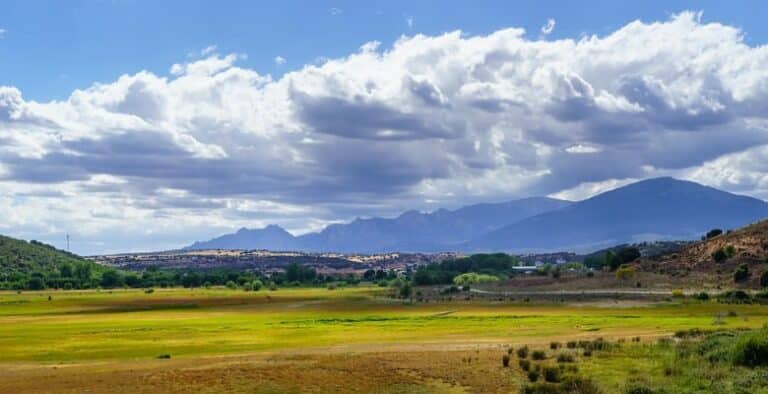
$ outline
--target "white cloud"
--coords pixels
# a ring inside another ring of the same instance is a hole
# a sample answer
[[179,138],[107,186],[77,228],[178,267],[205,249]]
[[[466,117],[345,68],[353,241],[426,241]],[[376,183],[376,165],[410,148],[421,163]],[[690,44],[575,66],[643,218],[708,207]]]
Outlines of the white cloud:
[[554,30],[556,23],[555,19],[551,18],[547,19],[547,20],[546,24],[542,26],[540,30],[542,35],[548,35]]
[[330,9],[330,14],[333,16],[341,15],[343,12],[343,10],[339,8],[334,7]]
[[0,39],[4,38],[7,31],[5,29],[1,28],[0,29]]
[[[348,218],[533,195],[553,195],[571,198],[587,196],[629,180],[658,175],[675,175],[734,190],[767,195],[768,141],[768,46],[745,45],[740,29],[716,23],[702,24],[695,13],[683,13],[661,23],[632,22],[608,35],[543,41],[526,39],[523,29],[503,29],[484,36],[468,36],[458,31],[435,36],[404,36],[388,49],[373,41],[348,56],[313,63],[276,79],[240,65],[243,55],[215,53],[172,65],[170,77],[143,71],[74,91],[66,101],[28,102],[17,88],[0,86],[0,217],[9,218],[0,225],[0,233],[43,239],[60,239],[65,230],[90,243],[79,251],[114,250],[152,242],[146,248],[175,247],[234,228],[278,223],[297,233]],[[155,228],[153,237],[137,236],[146,228]]]
[[286,59],[284,57],[280,56],[276,56],[274,59],[274,63],[279,66],[283,65],[286,63]]

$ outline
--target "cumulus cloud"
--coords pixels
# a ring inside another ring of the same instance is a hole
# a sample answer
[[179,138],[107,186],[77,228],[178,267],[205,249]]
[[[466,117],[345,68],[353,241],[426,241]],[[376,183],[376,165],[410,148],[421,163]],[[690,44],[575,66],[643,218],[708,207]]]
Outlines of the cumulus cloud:
[[768,46],[747,46],[740,29],[717,23],[702,23],[697,13],[684,13],[658,23],[632,22],[607,35],[543,41],[526,39],[523,29],[508,28],[482,36],[468,36],[458,31],[435,36],[404,36],[388,49],[373,41],[345,57],[310,64],[276,79],[240,65],[243,54],[217,54],[215,48],[197,58],[171,65],[169,77],[143,71],[76,90],[64,101],[40,102],[26,100],[19,88],[0,87],[0,211],[8,220],[0,224],[0,232],[54,240],[66,231],[91,243],[80,251],[118,250],[154,240],[144,247],[175,247],[234,228],[278,223],[297,233],[356,216],[390,215],[405,209],[423,209],[535,195],[581,198],[628,181],[659,175],[680,176],[732,190],[768,196],[768,181],[764,176],[768,155]]
[[280,56],[276,56],[274,59],[275,64],[278,66],[284,65],[286,63],[286,59],[284,57]]
[[552,18],[548,18],[546,24],[543,25],[540,30],[541,34],[546,36],[550,34],[554,30],[556,23],[555,19]]
[[333,16],[341,15],[343,12],[343,10],[339,8],[334,7],[330,9],[330,14]]
[[0,28],[0,39],[4,38],[5,34],[6,34],[6,30],[2,28]]

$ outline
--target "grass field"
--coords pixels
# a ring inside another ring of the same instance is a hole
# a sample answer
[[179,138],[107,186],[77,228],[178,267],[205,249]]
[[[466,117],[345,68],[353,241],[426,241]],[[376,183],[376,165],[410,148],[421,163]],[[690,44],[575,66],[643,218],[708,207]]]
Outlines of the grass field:
[[[107,391],[207,391],[288,392],[292,391],[433,392],[516,392],[525,382],[524,375],[501,367],[501,354],[507,346],[545,347],[549,342],[601,338],[611,341],[639,336],[643,343],[655,343],[655,339],[685,329],[759,328],[768,322],[768,308],[757,305],[731,305],[681,301],[637,306],[608,303],[576,306],[565,303],[517,303],[482,300],[418,303],[406,303],[388,298],[376,287],[333,289],[287,289],[253,292],[219,289],[159,289],[150,295],[139,290],[0,293],[0,392],[47,392],[54,386],[58,392]],[[627,374],[612,368],[597,368],[605,359],[597,357],[582,366],[610,390],[623,384]],[[663,366],[641,361],[631,351],[611,355],[615,361],[652,374],[659,374]],[[157,359],[166,354],[171,359]]]

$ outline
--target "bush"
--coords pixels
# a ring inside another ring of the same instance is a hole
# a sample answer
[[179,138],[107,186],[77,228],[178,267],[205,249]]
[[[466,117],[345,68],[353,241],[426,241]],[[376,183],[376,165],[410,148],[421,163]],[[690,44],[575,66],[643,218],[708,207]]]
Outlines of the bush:
[[546,359],[546,354],[544,351],[540,350],[534,350],[531,355],[532,359],[535,360],[542,360]]
[[154,293],[155,290],[152,288],[148,288],[144,290],[145,295],[146,294],[150,294]]
[[768,269],[761,274],[759,283],[761,287],[768,287]]
[[519,358],[523,359],[528,357],[529,349],[527,345],[517,349],[516,353]]
[[554,366],[545,366],[542,371],[544,378],[545,381],[553,383],[556,383],[560,381],[560,370],[558,367]]
[[534,382],[538,381],[540,374],[538,371],[532,370],[530,371],[528,371],[527,375],[528,379],[530,382]]
[[583,356],[587,357],[591,357],[592,355],[592,349],[585,349],[583,352]]
[[157,355],[157,359],[170,359],[171,357],[171,355],[169,354],[162,354],[158,356]]
[[560,353],[557,358],[557,362],[562,363],[571,363],[575,362],[575,359],[573,355],[569,353]]
[[525,359],[521,359],[518,363],[520,367],[523,371],[530,371],[530,365],[531,367],[530,361]]
[[697,294],[696,294],[695,298],[702,301],[706,301],[710,299],[710,297],[708,293],[706,292],[701,292]]
[[566,343],[566,347],[570,349],[573,349],[577,347],[577,342],[575,341],[569,341]]
[[505,368],[509,367],[510,358],[508,354],[504,354],[502,358],[502,363],[504,368]]
[[624,265],[621,266],[621,267],[617,269],[615,274],[617,279],[623,280],[627,280],[635,276],[636,272],[635,268],[630,266]]
[[684,293],[682,289],[675,289],[673,290],[672,291],[672,296],[677,298],[684,297]]
[[713,253],[712,256],[715,262],[719,263],[724,261],[727,260],[728,256],[724,250],[723,249],[719,249]]
[[763,366],[768,365],[768,330],[763,330],[752,333],[743,335],[737,342],[733,351],[733,364],[750,367]]
[[553,342],[555,341],[551,342],[550,343],[550,349],[555,350],[561,347],[561,344],[558,342]]
[[750,276],[749,267],[747,264],[743,263],[738,266],[736,270],[734,271],[733,276],[735,282],[741,282],[747,280]]
[[225,285],[228,289],[236,289],[238,287],[236,283],[235,282],[230,280],[231,281],[227,281]]
[[707,233],[705,237],[706,239],[710,239],[720,235],[724,232],[720,229],[712,229]]

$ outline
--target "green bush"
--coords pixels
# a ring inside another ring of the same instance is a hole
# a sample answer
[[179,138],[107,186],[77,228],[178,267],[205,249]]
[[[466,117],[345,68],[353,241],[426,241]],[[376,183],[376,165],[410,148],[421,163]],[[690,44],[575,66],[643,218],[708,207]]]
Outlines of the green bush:
[[519,358],[523,359],[528,357],[529,349],[527,345],[517,349],[516,353]]
[[577,347],[577,342],[575,341],[569,341],[566,343],[566,347],[570,349],[573,349]]
[[542,360],[546,359],[546,354],[544,351],[540,350],[534,350],[531,354],[531,358],[534,360]]
[[753,333],[745,334],[738,339],[733,351],[733,364],[750,367],[763,366],[768,365],[768,330],[764,329]]
[[560,381],[560,370],[558,367],[554,366],[545,366],[542,371],[545,381],[553,383],[556,383]]
[[509,367],[510,358],[508,354],[504,354],[502,358],[502,363],[504,368],[505,368]]
[[550,342],[550,349],[555,350],[560,348],[561,347],[561,343],[560,342],[556,342],[552,341],[554,342]]
[[736,270],[734,271],[733,276],[735,282],[741,282],[747,280],[750,276],[751,274],[749,270],[749,266],[747,264],[743,263],[738,266]]
[[557,358],[557,362],[562,363],[571,363],[575,362],[575,359],[573,355],[569,353],[560,353]]
[[760,282],[759,282],[761,287],[768,287],[768,270],[767,270],[763,272],[760,277]]
[[728,256],[726,252],[722,249],[719,249],[713,253],[712,256],[715,262],[719,263],[724,261],[727,260]]
[[518,363],[520,367],[523,371],[530,371],[530,365],[531,367],[530,361],[525,359],[521,359]]
[[528,371],[527,375],[528,379],[530,382],[534,382],[538,381],[540,374],[538,371],[532,370],[530,371]]
[[710,299],[710,297],[708,293],[706,292],[701,292],[697,294],[696,294],[695,298],[702,301],[706,301]]

